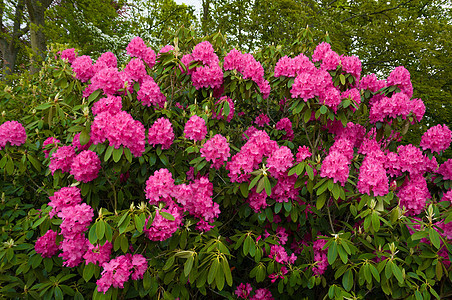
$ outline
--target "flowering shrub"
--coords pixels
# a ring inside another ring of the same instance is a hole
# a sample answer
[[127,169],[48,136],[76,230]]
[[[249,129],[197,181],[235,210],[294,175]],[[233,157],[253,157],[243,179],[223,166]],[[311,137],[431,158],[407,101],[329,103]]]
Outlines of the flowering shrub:
[[[326,42],[291,58],[279,48],[269,47],[254,55],[224,48],[224,42],[219,34],[197,43],[189,30],[183,29],[173,45],[156,52],[137,36],[127,46],[129,60],[122,70],[113,54],[105,53],[97,60],[68,49],[45,65],[41,75],[51,77],[56,89],[52,97],[34,105],[32,114],[17,121],[5,121],[0,125],[1,167],[5,179],[2,183],[3,245],[0,251],[2,297],[64,298],[68,297],[102,299],[143,297],[173,299],[214,298],[220,296],[231,299],[290,299],[447,298],[451,296],[452,212],[452,161],[441,156],[451,143],[451,132],[445,124],[427,129],[418,145],[400,143],[410,126],[416,126],[426,111],[421,99],[414,99],[409,74],[404,67],[398,67],[384,80],[373,74],[362,76],[361,61],[356,57],[336,54]],[[20,200],[28,204],[13,204]]]

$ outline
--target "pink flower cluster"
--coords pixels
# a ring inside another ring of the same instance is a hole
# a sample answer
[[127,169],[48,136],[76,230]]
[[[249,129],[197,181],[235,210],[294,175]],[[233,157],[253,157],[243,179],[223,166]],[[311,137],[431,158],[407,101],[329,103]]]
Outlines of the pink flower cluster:
[[132,255],[130,254],[126,254],[115,258],[104,264],[101,278],[96,282],[98,292],[102,292],[105,294],[112,285],[115,288],[124,288],[124,283],[130,279],[135,280],[142,278],[148,267],[148,264],[146,259],[143,255],[139,254]]
[[268,98],[271,88],[268,81],[264,77],[264,70],[260,62],[256,61],[256,59],[249,53],[242,54],[239,50],[233,49],[225,56],[224,61],[224,70],[236,70],[241,73],[244,79],[249,79],[255,82],[258,86],[262,94],[264,99]]
[[319,98],[319,102],[335,110],[341,102],[341,98],[340,91],[335,87],[334,87],[331,75],[325,70],[315,68],[301,73],[295,78],[295,79],[291,89],[291,94],[292,98],[302,98],[305,102],[317,96]]
[[270,249],[270,252],[269,257],[273,259],[277,262],[283,264],[294,264],[297,258],[297,256],[293,253],[289,256],[286,251],[284,247],[279,245],[272,245]]
[[137,157],[141,156],[145,149],[145,129],[141,122],[134,120],[131,115],[124,111],[113,113],[110,111],[103,111],[95,116],[93,123],[91,125],[91,139],[94,144],[99,144],[108,140],[110,145],[117,149],[119,149],[121,145],[130,149],[131,153]]
[[152,69],[155,64],[156,59],[156,55],[153,49],[146,46],[146,45],[143,40],[139,37],[134,37],[128,45],[126,49],[128,54],[132,57],[136,57],[142,59],[148,66],[148,67]]
[[360,82],[359,87],[360,90],[364,90],[366,89],[374,93],[383,88],[387,86],[385,80],[378,80],[378,79],[374,73],[362,77]]
[[97,265],[102,266],[110,260],[110,257],[113,245],[108,241],[106,241],[104,245],[97,244],[95,246],[88,242],[87,245],[88,247],[85,254],[84,253],[83,258],[85,259],[85,263],[87,266],[90,262]]
[[185,125],[184,132],[186,138],[191,140],[198,141],[205,139],[207,133],[207,129],[206,124],[204,119],[196,115],[192,115]]
[[92,110],[93,115],[95,116],[103,112],[108,112],[113,115],[118,113],[122,111],[122,98],[118,96],[112,96],[110,95],[105,98],[101,98],[93,105]]
[[203,221],[212,223],[220,214],[219,204],[212,201],[213,191],[213,184],[206,177],[202,177],[199,179],[195,179],[194,182],[187,185],[183,184],[177,186],[176,195],[176,201],[183,206],[184,210]]
[[94,75],[94,71],[92,63],[92,59],[88,56],[86,55],[82,55],[84,56],[77,57],[72,63],[72,68],[75,74],[75,77],[81,81],[82,82],[86,82],[90,80]]
[[286,146],[282,146],[276,150],[271,153],[267,160],[267,166],[269,169],[270,173],[273,177],[277,178],[284,175],[287,171],[287,170],[293,166],[293,155],[290,149]]
[[[226,101],[228,102],[229,106],[229,114],[226,119],[227,122],[230,122],[234,116],[235,110],[235,108],[234,103],[232,99],[226,96],[224,96],[220,98],[215,104],[216,107],[222,103]],[[223,108],[221,108],[217,116],[216,109],[212,111],[212,118],[216,119],[215,118],[220,120],[224,118],[223,113]]]
[[253,188],[249,193],[248,198],[248,202],[250,207],[257,213],[264,209],[268,206],[266,202],[267,196],[267,194],[265,190],[264,190],[259,193],[256,192],[256,188]]
[[398,194],[400,207],[405,207],[407,211],[407,215],[418,215],[425,208],[426,200],[432,198],[427,187],[427,183],[425,179],[422,175],[414,174],[416,175],[411,175],[409,181],[404,184],[400,190]]
[[147,73],[146,68],[142,60],[137,58],[133,58],[135,59],[131,59],[123,70],[124,78],[127,78],[128,86],[129,84],[131,85],[135,82],[142,84],[144,80],[150,77]]
[[59,214],[63,208],[70,207],[81,204],[82,200],[79,188],[75,187],[64,187],[54,193],[54,195],[49,197],[51,201],[47,204],[53,208],[49,214],[50,218],[58,214],[60,218],[61,217]]
[[448,125],[443,125],[439,124],[439,125],[429,128],[423,135],[420,144],[420,146],[425,150],[429,149],[433,152],[441,153],[440,152],[445,150],[449,147],[452,140],[452,131],[446,126]]
[[[171,237],[173,233],[177,231],[182,222],[182,209],[173,202],[170,202],[167,208],[164,208],[160,210],[156,210],[155,216],[149,228],[147,230],[149,219],[149,217],[146,221],[146,227],[144,231],[147,237],[152,241],[163,241]],[[174,220],[169,220],[165,218],[161,215],[161,212],[171,214],[174,218]]]
[[285,76],[286,77],[295,77],[300,74],[304,72],[310,72],[315,68],[314,64],[310,61],[308,57],[301,53],[297,56],[295,58],[291,58],[287,56],[281,57],[277,63],[274,71],[275,77]]
[[[181,60],[186,67],[189,75],[190,73],[193,84],[197,89],[206,88],[220,88],[223,83],[223,72],[219,64],[219,60],[217,55],[216,55],[212,46],[208,41],[205,41],[200,43],[195,46],[193,52],[190,54],[184,55]],[[198,62],[202,63],[202,66],[194,67],[196,68],[189,69],[190,65],[194,62]]]
[[452,159],[449,159],[439,166],[437,173],[441,175],[442,175],[444,180],[452,180]]
[[287,118],[283,118],[277,122],[276,125],[276,129],[279,130],[283,130],[287,133],[283,136],[283,139],[290,141],[292,141],[294,137],[294,132],[292,128],[292,124],[290,120]]
[[310,149],[308,146],[304,145],[305,146],[299,146],[298,151],[296,155],[296,161],[299,163],[312,156],[312,152],[311,154]]
[[160,201],[168,203],[172,202],[172,198],[175,194],[175,188],[174,181],[171,174],[168,170],[164,168],[154,172],[154,175],[150,176],[146,183],[145,194],[146,192],[146,197],[151,205],[158,205]]
[[[42,148],[44,149],[43,151],[45,155],[46,158],[48,158],[50,151],[54,149],[58,148],[58,144],[62,143],[57,139],[53,137],[48,137],[43,143],[43,144]],[[50,148],[52,149],[49,149],[50,147],[51,146],[47,147],[47,145],[54,145]]]
[[70,49],[66,49],[61,52],[60,58],[66,60],[70,63],[72,64],[72,62],[76,59],[77,55],[77,54],[74,48],[68,48]]
[[25,143],[27,137],[25,129],[22,124],[16,121],[5,121],[0,127],[0,150],[2,150],[6,145],[9,142],[11,146],[19,146]]
[[399,66],[394,69],[390,74],[387,79],[387,86],[396,86],[400,88],[401,92],[405,94],[410,98],[412,97],[413,93],[413,89],[412,84],[410,78],[410,74],[408,70],[402,66]]
[[151,144],[155,147],[157,144],[161,144],[163,149],[169,149],[174,139],[174,134],[171,122],[166,118],[162,117],[157,119],[149,130],[148,134],[149,144]]
[[74,137],[72,142],[72,146],[77,150],[75,151],[81,151],[88,150],[91,145],[92,145],[92,141],[90,139],[88,143],[82,146],[80,142],[80,137],[81,133],[77,133]]
[[151,105],[155,107],[163,108],[165,104],[166,100],[165,95],[161,91],[159,87],[152,77],[148,76],[143,82],[140,86],[140,88],[137,94],[137,99],[141,101],[143,105],[151,107]]
[[372,106],[369,113],[370,122],[374,123],[379,121],[383,123],[386,118],[393,118],[402,117],[402,119],[406,119],[411,112],[415,116],[417,121],[421,120],[425,111],[425,107],[421,99],[416,99],[410,100],[409,96],[403,93],[394,93],[390,98],[386,97],[382,97],[379,101],[375,102]]
[[74,179],[78,181],[82,181],[86,183],[95,179],[98,175],[98,173],[101,168],[101,164],[100,160],[98,156],[95,152],[88,150],[84,150],[77,155],[73,160],[71,165],[70,174],[74,176]]
[[37,239],[35,246],[35,252],[41,254],[42,257],[51,257],[57,253],[59,249],[59,246],[56,241],[57,234],[58,233],[50,229],[44,235]]
[[362,68],[362,64],[360,60],[357,56],[351,55],[353,56],[347,56],[341,55],[340,60],[341,58],[341,62],[342,70],[354,76],[356,80],[358,83],[361,75]]
[[61,170],[63,174],[64,173],[69,172],[71,168],[72,162],[76,154],[75,153],[75,148],[72,146],[62,146],[57,149],[52,155],[50,161],[49,168],[52,172],[52,176],[54,174],[57,169]]
[[321,239],[317,239],[313,244],[314,258],[315,263],[312,269],[314,275],[318,276],[324,274],[329,264],[328,263],[327,255],[328,247],[327,249],[323,249],[326,243],[326,240]]
[[297,175],[288,176],[287,174],[281,174],[276,176],[278,180],[276,184],[272,189],[272,198],[277,202],[288,202],[290,199],[294,201],[298,201],[299,200],[298,196],[301,189],[294,187],[297,180]]
[[[252,286],[248,283],[244,284],[245,283],[241,283],[234,292],[238,298],[239,299],[247,299],[250,295],[253,290]],[[271,293],[268,289],[262,288],[255,291],[255,295],[254,295],[248,300],[274,300]]]
[[227,164],[226,168],[229,172],[229,176],[232,182],[243,182],[248,180],[251,172],[258,168],[258,165],[261,163],[264,156],[268,157],[279,148],[279,147],[276,141],[272,141],[265,131],[256,131],[242,147],[240,151],[235,155],[232,158]]
[[207,141],[200,150],[202,158],[203,157],[208,161],[212,162],[212,167],[218,169],[223,165],[225,161],[227,161],[230,156],[230,148],[227,139],[220,134],[216,134],[216,135]]
[[[202,222],[213,222],[218,216],[220,212],[218,203],[213,202],[212,198],[213,192],[213,185],[206,177],[202,177],[189,184],[185,184],[175,185],[171,173],[166,169],[160,169],[150,176],[146,184],[146,197],[151,205],[157,205],[161,202],[166,202],[165,206],[172,212],[167,211],[175,217],[176,221],[169,221],[160,216],[155,219],[147,236],[152,240],[163,240],[169,238],[177,229],[181,222],[184,211],[200,219],[202,228],[209,228],[208,224],[202,225]],[[182,208],[175,203],[182,205]]]
[[257,116],[254,122],[257,126],[262,127],[269,124],[270,120],[268,116],[266,114],[262,113],[258,116]]

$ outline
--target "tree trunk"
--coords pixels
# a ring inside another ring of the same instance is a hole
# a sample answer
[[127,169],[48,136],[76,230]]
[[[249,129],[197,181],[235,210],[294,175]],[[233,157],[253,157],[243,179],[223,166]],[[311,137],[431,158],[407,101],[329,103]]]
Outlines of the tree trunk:
[[[10,75],[14,72],[17,56],[20,49],[19,45],[20,37],[29,29],[21,30],[20,27],[22,22],[24,6],[25,5],[24,0],[19,0],[16,5],[15,10],[15,14],[13,22],[13,27],[11,31],[9,37],[7,34],[3,34],[0,38],[0,51],[2,55],[2,79],[5,79],[6,75]],[[1,6],[0,15],[3,20],[4,4],[2,0],[0,4]],[[2,23],[2,32],[8,32],[4,25]]]
[[202,19],[202,31],[204,35],[207,35],[208,33],[208,27],[210,19],[210,0],[203,0],[202,3],[203,12]]
[[30,63],[31,63],[31,72],[33,73],[39,70],[39,64],[43,59],[45,54],[46,48],[46,39],[44,34],[45,18],[45,12],[53,0],[26,0],[26,3],[29,16],[30,24],[30,38],[31,48],[33,52]]

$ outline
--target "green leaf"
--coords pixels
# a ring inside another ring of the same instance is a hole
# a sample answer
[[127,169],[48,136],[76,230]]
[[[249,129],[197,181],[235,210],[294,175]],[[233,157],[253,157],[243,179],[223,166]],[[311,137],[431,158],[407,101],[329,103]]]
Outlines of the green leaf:
[[324,105],[323,104],[320,108],[320,113],[322,114],[326,114],[328,110],[328,108]]
[[175,256],[170,256],[163,267],[164,272],[165,271],[170,269],[173,265],[175,260]]
[[322,209],[326,201],[327,197],[327,194],[329,193],[324,193],[319,196],[318,197],[316,203],[316,207],[318,210]]
[[228,261],[225,257],[222,260],[223,273],[224,273],[226,281],[229,286],[232,286],[233,284],[233,280],[231,272]]
[[[41,166],[42,166],[40,162],[33,156],[29,154],[27,154],[27,157],[30,162],[37,171],[40,172],[41,170]],[[4,158],[6,162],[6,155]]]
[[380,282],[380,275],[377,269],[374,265],[370,264],[369,263],[369,268],[373,276],[377,282]]
[[45,215],[39,219],[33,224],[32,228],[36,228],[41,224],[47,219],[48,215]]
[[105,232],[105,225],[104,221],[100,221],[96,223],[96,232],[97,238],[98,240],[102,240],[104,236]]
[[97,223],[96,223],[92,225],[89,231],[89,236],[88,234],[89,240],[89,242],[93,245],[97,242],[98,238],[97,237],[97,233],[96,227],[97,229]]
[[223,116],[228,117],[230,113],[230,108],[229,103],[228,101],[224,101],[223,108]]
[[194,256],[192,254],[186,261],[184,264],[184,273],[187,278],[189,274],[192,269],[194,260]]
[[63,300],[63,293],[60,287],[58,286],[57,285],[54,289],[54,294],[55,300],[61,300],[59,299]]
[[148,291],[151,287],[152,279],[150,274],[149,271],[146,271],[143,277],[143,286],[144,290]]
[[400,268],[394,263],[392,263],[392,271],[394,275],[400,284],[403,284],[404,281],[403,274]]
[[125,147],[123,148],[125,156],[127,160],[127,162],[128,160],[130,164],[131,163],[133,158],[132,155],[131,150],[129,148]]
[[79,138],[80,145],[83,145],[81,146],[88,144],[90,140],[90,135],[89,130],[88,128],[84,128],[81,132]]
[[244,182],[240,184],[240,190],[243,197],[246,198],[248,197],[249,190],[248,187],[248,183],[246,182]]
[[380,220],[378,214],[374,211],[372,214],[372,226],[375,232],[378,232],[380,228]]
[[248,190],[251,190],[257,183],[261,177],[261,174],[258,174],[250,183],[248,187]]
[[113,146],[108,146],[108,147],[105,153],[104,160],[106,162],[108,161],[112,154],[115,149]]
[[281,210],[282,208],[282,204],[281,202],[276,202],[278,203],[275,203],[274,211],[277,215]]
[[331,266],[335,261],[337,257],[338,253],[337,244],[337,242],[335,241],[329,246],[327,255],[328,261],[328,262]]
[[266,192],[269,197],[271,196],[271,184],[267,176],[264,176],[264,187]]
[[101,91],[99,88],[98,90],[94,91],[88,98],[88,103],[91,103],[100,95]]
[[346,81],[346,79],[344,75],[342,74],[340,74],[340,80],[342,85],[345,85]]
[[113,158],[114,162],[118,163],[121,158],[123,153],[123,148],[122,146],[118,149],[114,149],[113,152]]
[[122,252],[125,253],[128,251],[129,247],[129,245],[127,237],[123,234],[119,235],[121,236],[120,244]]
[[312,167],[308,165],[306,165],[306,171],[308,175],[308,176],[312,181],[314,178],[314,173]]
[[214,258],[212,261],[207,278],[207,280],[208,284],[212,284],[216,276],[218,270],[219,264],[219,262],[217,258]]
[[134,214],[135,225],[136,229],[140,232],[143,232],[145,221],[144,223],[144,218],[139,217],[141,216],[135,215]]
[[87,264],[89,265],[85,265],[83,272],[83,279],[87,282],[91,279],[94,274],[95,269],[95,265],[92,263]]
[[6,165],[6,171],[8,175],[12,175],[14,171],[14,163],[10,156],[9,158]]
[[342,282],[343,286],[346,291],[350,291],[352,289],[353,285],[353,274],[351,268],[344,273],[344,274],[342,278]]
[[430,228],[429,231],[429,236],[430,240],[434,246],[438,249],[440,248],[440,236],[438,232],[433,228]]
[[163,211],[159,211],[159,214],[164,218],[170,221],[174,221],[175,219],[175,217],[169,213]]

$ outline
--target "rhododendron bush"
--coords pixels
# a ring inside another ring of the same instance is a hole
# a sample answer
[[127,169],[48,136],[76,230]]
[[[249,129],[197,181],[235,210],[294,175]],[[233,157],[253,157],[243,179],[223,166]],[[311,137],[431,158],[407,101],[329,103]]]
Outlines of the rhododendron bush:
[[[308,40],[304,53],[289,53],[272,46],[250,54],[226,47],[220,34],[197,41],[189,30],[181,29],[173,44],[153,50],[139,37],[133,38],[125,51],[128,58],[123,66],[112,53],[104,53],[97,59],[75,53],[73,48],[50,56],[38,79],[52,83],[53,93],[48,99],[31,105],[29,114],[17,120],[8,120],[8,113],[3,114],[0,136],[2,180],[3,244],[1,251],[0,293],[5,297],[122,299],[143,297],[173,299],[217,298],[240,299],[363,299],[400,298],[421,299],[451,297],[452,213],[452,161],[441,156],[451,143],[452,133],[446,124],[429,128],[416,145],[404,143],[404,135],[421,121],[426,109],[421,99],[414,98],[409,72],[402,66],[395,68],[386,78],[363,73],[360,58],[335,53],[326,41],[314,46]],[[22,208],[26,215],[14,215],[10,202],[19,210],[18,198],[28,202]]]

